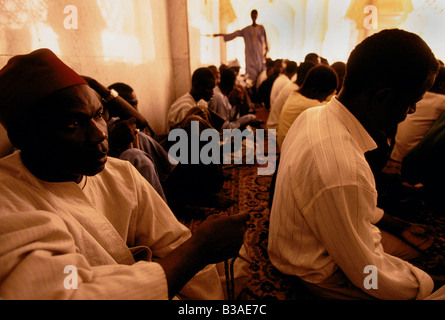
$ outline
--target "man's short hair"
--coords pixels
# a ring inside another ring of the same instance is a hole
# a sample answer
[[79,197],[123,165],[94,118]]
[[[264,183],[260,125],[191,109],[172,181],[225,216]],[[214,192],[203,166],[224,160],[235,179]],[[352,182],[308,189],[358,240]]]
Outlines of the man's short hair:
[[208,81],[215,81],[215,77],[212,71],[207,67],[202,67],[195,70],[192,76],[192,86],[195,87],[204,86],[210,82]]
[[308,53],[305,57],[304,61],[318,61],[319,57],[320,56],[316,53],[310,52],[312,53]]
[[300,63],[299,68],[298,66],[296,85],[301,86],[304,81],[306,76],[310,69],[314,67],[316,64],[312,62],[308,61],[307,61]]
[[232,88],[236,80],[236,76],[234,72],[230,69],[226,69],[221,72],[221,76],[220,85],[222,88]]
[[424,83],[429,75],[437,73],[438,67],[438,63],[431,50],[425,42],[417,35],[413,33],[398,29],[387,29],[370,36],[363,41],[352,51],[348,60],[344,86],[345,91],[357,91],[363,89],[379,90],[385,88],[391,88],[397,90],[410,90],[415,89]]
[[287,61],[286,66],[286,70],[285,68],[286,73],[291,74],[295,73],[296,71],[297,73],[298,66],[296,62],[294,61]]
[[334,69],[328,66],[320,64],[321,65],[317,65],[310,69],[301,87],[306,89],[311,88],[315,88],[323,93],[328,92],[332,92],[337,89],[338,83],[338,78],[337,74]]

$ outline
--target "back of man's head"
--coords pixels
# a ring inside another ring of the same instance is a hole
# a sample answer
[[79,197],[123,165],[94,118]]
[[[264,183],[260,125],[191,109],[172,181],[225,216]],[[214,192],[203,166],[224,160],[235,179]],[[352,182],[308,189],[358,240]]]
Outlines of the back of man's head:
[[316,64],[312,62],[308,61],[307,61],[300,63],[299,68],[298,66],[296,85],[301,86],[304,81],[306,76],[310,69],[314,67]]
[[423,85],[428,76],[436,73],[438,68],[438,63],[431,50],[428,46],[418,35],[399,29],[387,29],[368,37],[358,45],[352,52],[348,60],[344,86],[345,91],[349,93],[358,92],[365,90],[377,91],[386,88],[390,88],[400,92],[410,91]]
[[318,54],[316,53],[310,52],[312,53],[308,53],[305,57],[304,61],[307,62],[312,62],[316,64],[319,64],[320,62],[320,58]]
[[338,77],[334,69],[330,67],[325,65],[319,64],[310,69],[300,89],[300,93],[309,92],[316,95],[311,96],[308,98],[317,98],[315,99],[324,98],[331,94],[336,90],[338,83]]
[[215,81],[215,79],[214,75],[211,70],[207,67],[202,67],[195,70],[192,76],[192,87],[196,88],[203,87],[207,86],[211,81]]
[[296,73],[298,68],[297,63],[294,61],[287,61],[286,65],[285,72],[287,75],[292,75]]

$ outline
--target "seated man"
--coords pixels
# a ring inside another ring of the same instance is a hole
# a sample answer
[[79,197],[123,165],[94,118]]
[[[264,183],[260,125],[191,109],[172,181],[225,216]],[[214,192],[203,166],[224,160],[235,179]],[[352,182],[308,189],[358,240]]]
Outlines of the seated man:
[[267,121],[267,129],[278,129],[278,125],[280,114],[281,116],[282,109],[285,103],[292,92],[298,90],[304,81],[306,76],[309,71],[315,64],[311,62],[302,62],[298,68],[296,81],[288,83],[280,92],[274,102],[271,106],[270,112]]
[[[268,251],[272,264],[285,274],[296,276],[315,296],[325,299],[424,299],[433,292],[434,282],[428,274],[406,261],[419,255],[419,251],[429,248],[435,239],[427,236],[423,227],[389,216],[378,207],[374,176],[364,154],[377,146],[372,134],[382,131],[386,132],[402,121],[433,83],[438,69],[438,63],[427,44],[418,35],[397,29],[381,31],[367,38],[352,51],[347,63],[347,71],[342,91],[325,106],[311,108],[303,112],[291,127],[283,144],[271,214]],[[369,283],[370,271],[373,275],[374,283]]]
[[311,69],[308,73],[303,83],[299,89],[291,93],[284,105],[279,118],[277,134],[277,143],[280,149],[289,129],[301,113],[309,108],[322,105],[327,103],[336,91],[338,80],[336,73],[333,69],[325,65],[319,64]]
[[[168,154],[157,142],[143,132],[138,132],[136,126],[134,117],[127,120],[121,120],[118,118],[113,118],[107,121],[107,125],[109,134],[109,150],[108,155],[123,160],[129,161],[138,171],[151,185],[166,202],[167,200],[162,187],[160,171],[157,164],[161,162],[161,157],[165,162],[161,168],[165,168],[163,176],[165,180],[173,170],[175,166],[168,161]],[[159,148],[150,148],[155,142]],[[158,161],[154,162],[156,158]]]
[[229,61],[228,68],[234,72],[236,76],[235,84],[233,90],[227,95],[232,106],[238,105],[240,112],[240,116],[242,116],[250,113],[254,113],[255,106],[251,99],[251,95],[253,94],[252,80],[248,78],[246,74],[242,75],[240,73],[241,66],[237,58],[233,60]]
[[[147,180],[155,189],[162,198],[167,201],[162,185],[166,180],[176,166],[169,161],[168,154],[160,144],[153,138],[154,134],[153,130],[145,131],[136,130],[135,118],[131,118],[127,120],[123,120],[116,116],[112,113],[109,120],[107,120],[109,135],[111,155],[130,162]],[[114,83],[107,88],[113,89],[127,102],[138,111],[138,101],[136,93],[132,87],[124,83]],[[107,104],[103,105],[106,109]]]
[[272,88],[274,83],[281,73],[283,68],[281,59],[277,59],[274,61],[274,65],[270,73],[267,78],[260,86],[258,90],[258,96],[259,100],[264,106],[267,110],[269,110],[271,106],[270,101],[270,97]]
[[416,105],[416,112],[407,116],[405,120],[400,123],[397,127],[394,146],[392,150],[388,164],[385,170],[394,173],[400,173],[400,167],[404,157],[410,150],[420,142],[436,120],[445,109],[445,67],[440,67],[440,68],[434,84],[425,95],[423,99]]
[[228,96],[233,90],[235,85],[236,77],[235,73],[231,69],[226,69],[221,72],[221,79],[219,84],[215,87],[214,92],[213,98],[210,100],[208,108],[216,113],[222,117],[225,121],[223,125],[222,124],[222,129],[236,129],[246,125],[256,120],[256,116],[252,114],[247,114],[241,117],[240,114],[239,105],[236,105],[236,107],[232,107],[229,100]]
[[[178,296],[196,299],[222,299],[221,285],[214,264],[237,254],[242,242],[247,216],[213,217],[203,222],[193,236],[185,226],[178,222],[168,207],[146,180],[127,162],[107,156],[108,148],[107,126],[103,118],[103,108],[97,95],[80,76],[62,62],[49,49],[41,49],[26,55],[13,57],[0,72],[0,121],[5,127],[11,142],[20,150],[0,160],[0,294],[3,299],[166,299]],[[67,285],[66,267],[77,270]]]
[[192,86],[191,90],[176,100],[171,107],[168,114],[168,123],[170,128],[174,127],[181,123],[185,118],[189,110],[197,106],[202,106],[207,107],[208,103],[212,97],[216,81],[213,72],[208,68],[203,67],[196,69],[192,76]]
[[272,106],[273,105],[282,89],[288,84],[292,82],[293,77],[297,74],[298,68],[297,63],[293,61],[286,61],[286,67],[284,68],[284,72],[280,74],[273,84],[270,95],[270,106]]
[[443,197],[445,190],[444,184],[445,178],[445,110],[433,124],[430,129],[416,146],[409,151],[403,159],[401,169],[402,181],[406,181],[412,184],[422,183],[425,188],[426,201],[430,205],[443,211],[445,208]]

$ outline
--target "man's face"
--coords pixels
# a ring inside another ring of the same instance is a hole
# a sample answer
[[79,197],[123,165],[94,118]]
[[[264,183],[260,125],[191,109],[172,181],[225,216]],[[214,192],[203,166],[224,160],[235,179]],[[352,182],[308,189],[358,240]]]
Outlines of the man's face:
[[214,92],[213,90],[215,86],[216,82],[214,78],[211,79],[200,85],[199,90],[200,95],[202,99],[208,102],[212,99]]
[[414,113],[416,110],[416,104],[421,100],[422,100],[425,93],[431,86],[434,82],[435,76],[430,76],[418,89],[410,92],[393,92],[389,103],[385,107],[380,119],[381,129],[386,132],[393,129],[401,122],[406,118],[408,114]]
[[58,174],[62,180],[78,180],[83,175],[95,175],[103,170],[107,161],[108,141],[107,125],[103,117],[103,108],[94,91],[85,85],[78,85],[60,91],[45,101],[47,103],[36,119],[39,123],[35,124],[37,138],[33,140],[40,152],[39,158],[47,161],[46,168],[53,168],[54,172]]
[[120,96],[130,104],[137,110],[138,110],[138,100],[136,95],[134,91],[130,91],[132,92],[124,92],[119,94]]

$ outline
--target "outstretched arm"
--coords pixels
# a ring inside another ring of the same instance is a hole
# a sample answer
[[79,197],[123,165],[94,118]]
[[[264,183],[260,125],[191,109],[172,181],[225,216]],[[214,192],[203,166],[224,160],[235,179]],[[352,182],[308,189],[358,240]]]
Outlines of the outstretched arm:
[[230,41],[240,36],[243,36],[243,30],[238,30],[232,33],[226,34],[222,33],[214,34],[213,36],[215,37],[222,36],[226,42]]

